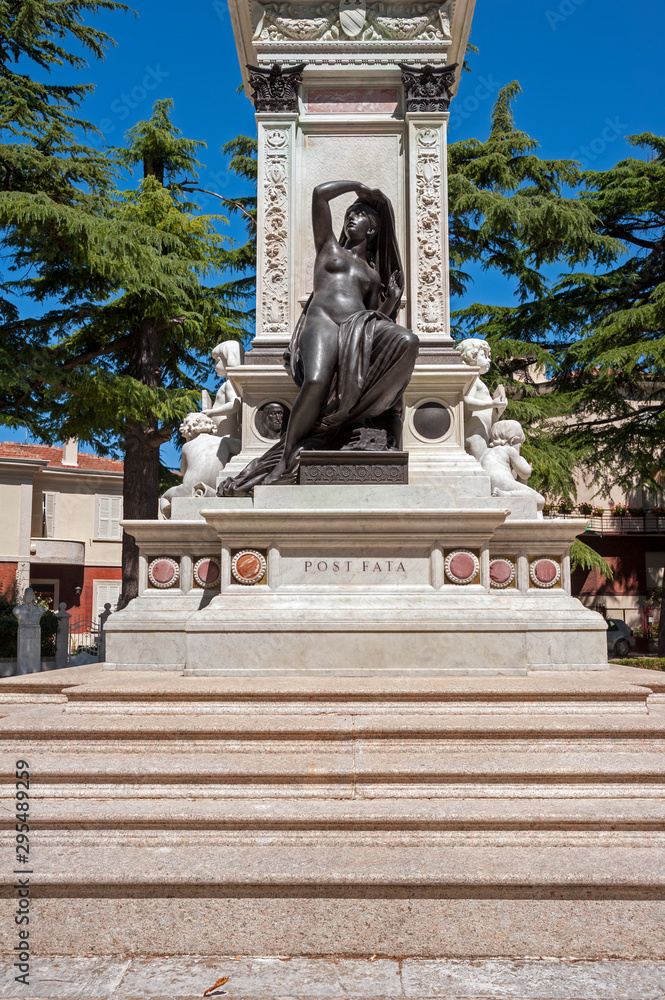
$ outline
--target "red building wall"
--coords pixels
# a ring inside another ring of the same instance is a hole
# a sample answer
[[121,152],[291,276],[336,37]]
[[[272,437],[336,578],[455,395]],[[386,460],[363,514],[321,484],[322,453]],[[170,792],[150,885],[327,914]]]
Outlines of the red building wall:
[[15,583],[16,576],[18,565],[16,562],[0,562],[0,590],[4,591]]

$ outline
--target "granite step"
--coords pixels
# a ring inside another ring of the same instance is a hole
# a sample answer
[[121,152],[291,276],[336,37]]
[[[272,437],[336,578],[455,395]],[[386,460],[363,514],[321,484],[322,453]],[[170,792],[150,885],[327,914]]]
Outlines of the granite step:
[[[69,668],[67,677],[10,679],[0,713],[0,794],[3,798],[0,847],[10,861],[15,760],[22,754],[30,763],[35,950],[40,954],[251,954],[446,955],[490,954],[652,958],[665,953],[665,708],[661,676],[627,670],[586,677],[355,679],[182,678],[155,672],[111,677],[101,668]],[[0,923],[0,950],[14,945],[10,919]],[[5,905],[12,907],[11,889],[4,887]]]
[[0,711],[7,705],[67,704],[69,711],[184,712],[242,712],[283,713],[322,712],[362,714],[370,706],[373,714],[418,711],[529,712],[556,711],[645,712],[647,702],[665,691],[665,673],[614,666],[607,672],[539,673],[520,678],[506,677],[414,677],[274,677],[220,677],[192,678],[168,671],[119,672],[106,670],[99,664],[4,679],[0,685]]
[[0,743],[16,745],[28,730],[34,748],[49,743],[72,740],[87,742],[98,741],[157,740],[167,735],[172,743],[184,740],[213,741],[219,744],[236,741],[318,742],[324,745],[347,740],[398,741],[451,741],[468,739],[527,740],[535,743],[555,739],[663,740],[665,736],[665,705],[655,705],[647,713],[615,714],[591,713],[585,714],[501,713],[497,715],[484,714],[412,713],[395,715],[364,713],[360,716],[326,713],[307,715],[295,714],[179,714],[163,717],[146,714],[121,714],[109,716],[102,711],[81,715],[67,712],[64,705],[31,705],[15,709],[10,716],[0,719]]
[[[472,937],[474,956],[529,955],[654,958],[665,953],[665,850],[657,848],[465,847],[286,847],[278,846],[222,847],[70,846],[36,848],[33,860],[32,895],[36,918],[34,944],[36,954],[135,954],[148,946],[152,955],[194,954],[391,955],[453,956],[467,954]],[[8,927],[0,928],[0,949],[6,948],[13,935]]]
[[115,888],[132,886],[144,894],[153,889],[174,890],[186,896],[204,898],[214,886],[229,897],[253,887],[272,888],[278,892],[306,889],[316,895],[348,896],[354,887],[385,896],[418,889],[437,895],[474,888],[529,896],[541,889],[566,895],[588,890],[606,898],[665,899],[665,849],[622,849],[609,847],[598,853],[572,848],[527,849],[519,848],[390,848],[387,853],[368,846],[349,852],[344,847],[319,849],[234,847],[210,848],[195,854],[186,847],[161,849],[145,848],[91,847],[83,849],[73,845],[63,850],[37,846],[34,856],[34,894],[45,896],[65,889],[77,895],[94,887],[101,896]]
[[[661,798],[535,799],[503,798],[489,805],[485,799],[319,799],[229,800],[228,796],[178,799],[167,797],[146,799],[126,798],[44,798],[40,795],[32,800],[31,828],[40,847],[68,847],[75,841],[77,845],[214,846],[301,846],[374,847],[379,845],[412,847],[439,846],[500,846],[665,847],[665,800]],[[0,847],[14,839],[14,825],[7,819],[0,824]]]
[[[451,787],[464,786],[467,795],[480,788],[485,795],[489,788],[529,783],[556,788],[568,785],[617,784],[629,795],[632,784],[646,784],[658,795],[665,784],[665,757],[657,752],[630,753],[609,751],[602,747],[593,752],[577,753],[573,751],[487,754],[482,752],[441,754],[427,748],[390,754],[362,746],[334,746],[330,752],[303,750],[299,752],[253,752],[248,748],[211,753],[154,753],[147,759],[124,751],[120,743],[112,753],[94,752],[94,746],[80,754],[46,752],[33,758],[32,785],[42,796],[60,789],[89,787],[93,795],[96,788],[128,785],[138,795],[141,788],[180,787],[186,795],[189,788],[203,789],[212,794],[216,787],[231,795],[234,786],[258,783],[280,785],[298,784],[314,788],[328,784],[360,794],[364,783],[399,784],[407,780],[429,786],[444,785],[446,795]],[[13,792],[15,753],[0,755],[0,777],[7,795]]]

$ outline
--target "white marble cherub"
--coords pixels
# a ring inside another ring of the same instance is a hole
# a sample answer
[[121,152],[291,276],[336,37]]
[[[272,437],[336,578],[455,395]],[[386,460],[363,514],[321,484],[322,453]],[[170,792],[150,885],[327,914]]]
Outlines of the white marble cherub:
[[496,422],[491,428],[488,447],[481,459],[481,465],[490,477],[491,494],[496,497],[511,496],[528,496],[536,500],[538,510],[542,511],[545,501],[544,497],[526,484],[533,470],[531,466],[520,454],[520,449],[526,438],[521,425],[516,420],[502,420]]
[[194,496],[196,488],[202,485],[210,487],[214,491],[217,481],[217,477],[231,457],[228,437],[221,438],[217,435],[215,421],[206,413],[193,412],[187,415],[178,429],[185,440],[181,453],[181,464],[182,482],[166,491],[160,499],[160,510],[165,517],[170,517],[171,501],[174,497]]
[[203,412],[213,420],[219,437],[228,437],[230,441],[231,454],[237,454],[240,450],[240,432],[241,400],[227,377],[227,368],[239,366],[242,362],[240,344],[236,341],[225,341],[214,348],[211,354],[217,375],[224,380],[217,392],[214,403],[210,403],[210,397],[206,390],[203,391]]
[[458,344],[457,348],[466,364],[480,367],[480,374],[474,381],[464,399],[465,429],[465,450],[479,461],[487,450],[491,425],[499,419],[507,404],[505,389],[500,384],[492,396],[480,376],[486,374],[491,365],[491,347],[484,339],[468,338]]

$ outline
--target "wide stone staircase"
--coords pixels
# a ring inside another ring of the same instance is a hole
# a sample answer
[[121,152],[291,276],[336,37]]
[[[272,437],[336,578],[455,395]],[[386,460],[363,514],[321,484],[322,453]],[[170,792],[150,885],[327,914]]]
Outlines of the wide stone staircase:
[[[665,953],[665,673],[614,666],[610,671],[513,677],[381,678],[366,677],[196,678],[163,671],[123,672],[92,666],[0,680],[1,832],[5,872],[14,870],[14,771],[19,758],[30,764],[30,854],[34,949],[38,955],[230,955],[343,956],[659,958]],[[7,881],[3,891],[2,953],[12,953],[14,893]]]

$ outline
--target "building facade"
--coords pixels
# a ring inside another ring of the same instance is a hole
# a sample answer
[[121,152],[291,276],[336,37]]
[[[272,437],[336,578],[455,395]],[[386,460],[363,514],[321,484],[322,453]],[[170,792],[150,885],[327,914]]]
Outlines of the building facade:
[[29,585],[56,609],[62,601],[76,618],[95,619],[109,601],[114,608],[121,594],[121,571],[123,462],[81,452],[73,439],[62,446],[48,446],[0,442],[0,587],[5,589],[17,582],[19,593]]

